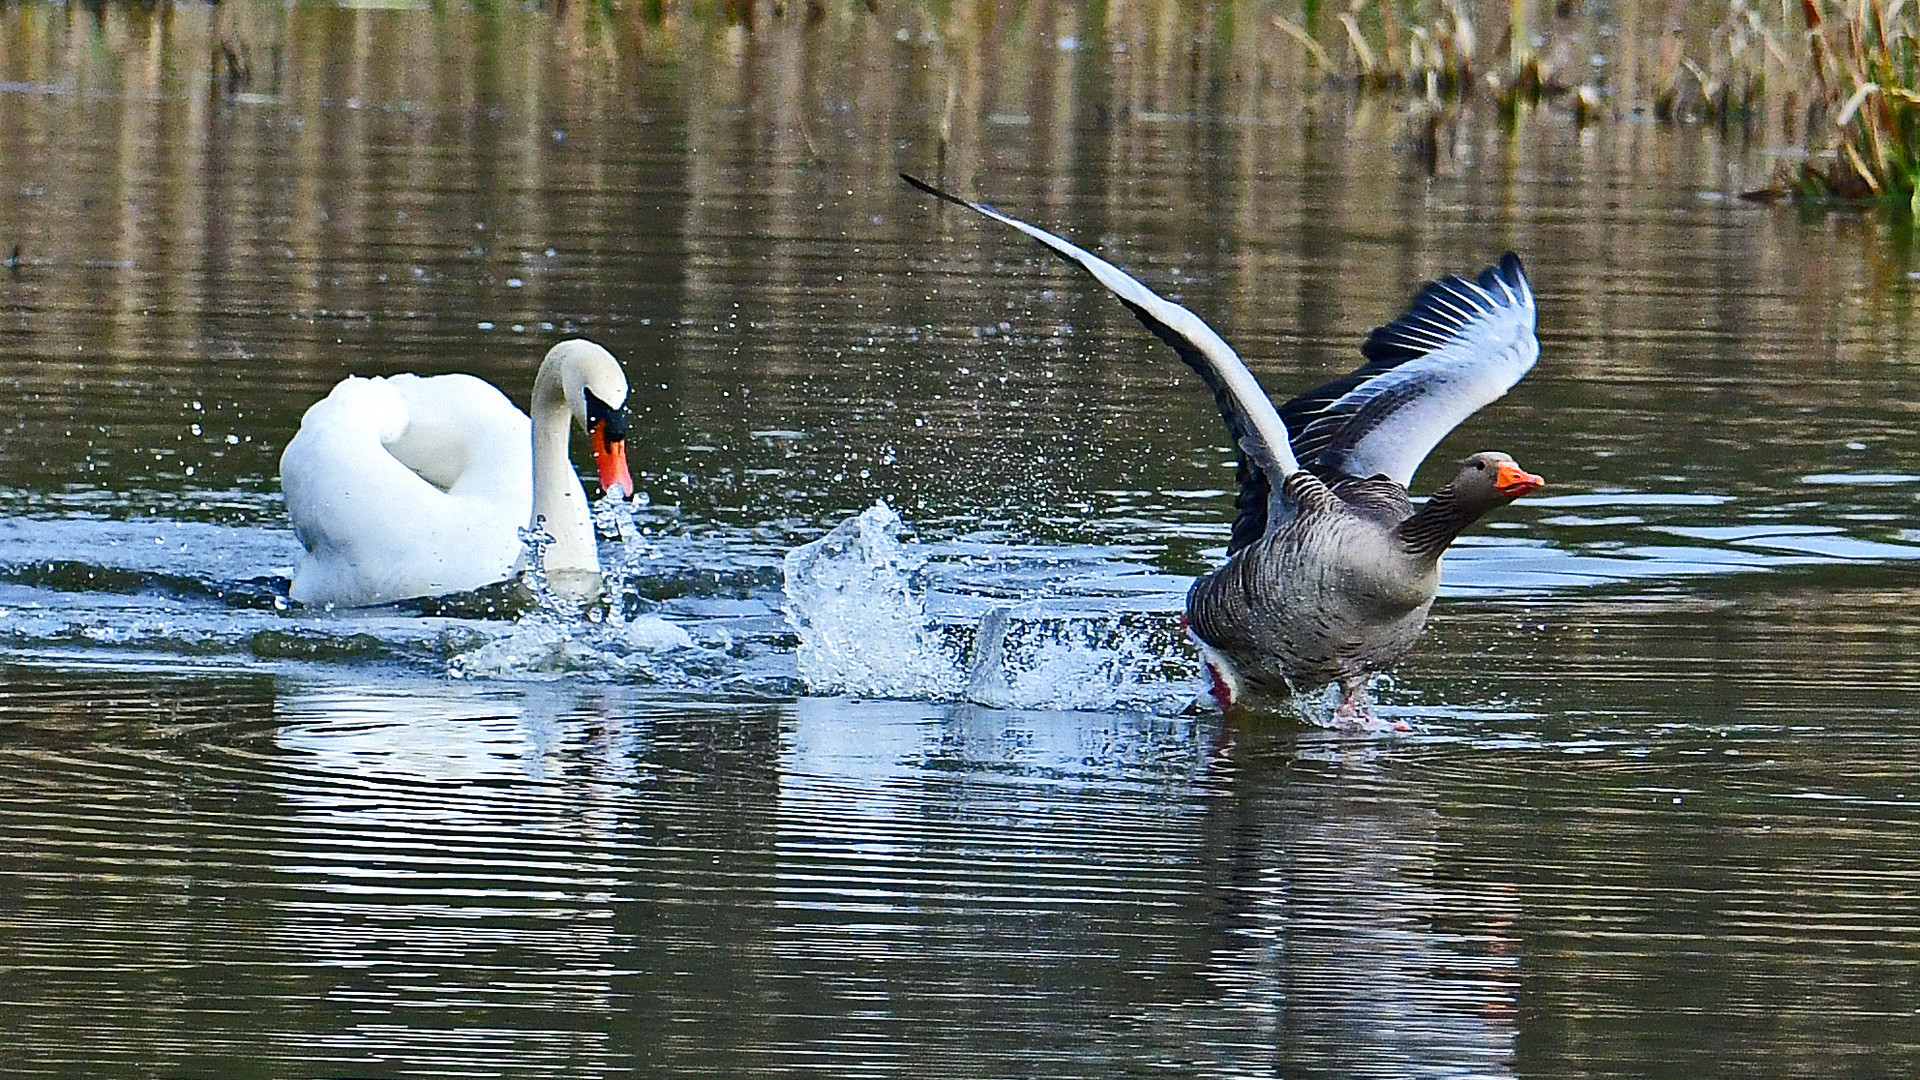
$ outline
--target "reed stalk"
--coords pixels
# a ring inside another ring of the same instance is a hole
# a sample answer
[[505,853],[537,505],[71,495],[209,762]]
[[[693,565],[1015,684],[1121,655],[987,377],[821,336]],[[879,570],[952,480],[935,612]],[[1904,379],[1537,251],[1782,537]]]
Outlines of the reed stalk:
[[1811,155],[1788,179],[1793,190],[1803,197],[1878,200],[1920,217],[1920,23],[1912,0],[1800,0],[1806,29],[1811,69],[1819,110],[1827,119],[1810,130]]

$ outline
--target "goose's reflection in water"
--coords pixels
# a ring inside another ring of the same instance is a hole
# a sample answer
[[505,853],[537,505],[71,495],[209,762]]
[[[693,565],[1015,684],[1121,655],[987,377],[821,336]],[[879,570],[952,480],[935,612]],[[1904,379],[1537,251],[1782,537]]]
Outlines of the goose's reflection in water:
[[1207,966],[1215,997],[1188,1007],[1262,1041],[1279,1076],[1477,1077],[1512,1075],[1516,1050],[1520,960],[1518,893],[1509,884],[1474,880],[1449,842],[1437,791],[1421,782],[1414,767],[1378,744],[1315,733],[1249,737],[1243,732],[1210,778],[1215,794],[1203,825],[1209,888],[1219,911],[1209,922],[1216,939]]

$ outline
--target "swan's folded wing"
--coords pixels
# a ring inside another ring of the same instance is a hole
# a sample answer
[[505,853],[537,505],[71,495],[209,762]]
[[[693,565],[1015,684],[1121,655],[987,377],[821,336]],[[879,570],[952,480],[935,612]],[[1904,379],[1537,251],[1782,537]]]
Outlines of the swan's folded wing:
[[1349,375],[1294,398],[1279,410],[1293,436],[1292,450],[1304,466],[1323,478],[1387,476],[1405,486],[1434,446],[1472,413],[1503,395],[1534,365],[1539,353],[1534,297],[1519,258],[1510,252],[1474,280],[1452,275],[1426,285],[1402,317],[1373,331],[1362,348],[1367,363]]
[[410,442],[410,382],[398,378],[344,379],[327,397],[310,407],[280,460],[281,483],[293,530],[305,550],[297,561],[290,595],[297,601],[355,606],[480,587],[508,576],[522,549],[517,532],[530,518],[530,443],[525,418],[500,398],[519,423],[508,425],[501,437],[486,439],[514,462],[505,480],[479,486],[491,496],[496,485],[506,493],[498,498],[458,497],[392,454],[388,441],[418,448],[442,443],[437,435],[416,446]]
[[280,459],[281,485],[294,533],[306,552],[294,580],[296,599],[324,598],[328,602],[365,603],[354,594],[376,590],[355,583],[386,577],[385,564],[394,563],[439,516],[439,505],[448,501],[446,493],[390,454],[383,441],[406,430],[406,403],[389,379],[349,378],[309,409]]
[[981,204],[962,198],[903,173],[902,178],[915,188],[1020,230],[1095,278],[1127,306],[1146,327],[1178,353],[1182,359],[1200,375],[1213,392],[1220,413],[1245,460],[1245,466],[1263,486],[1269,472],[1283,478],[1298,470],[1285,424],[1257,380],[1234,351],[1213,329],[1188,309],[1163,298],[1114,265],[1053,234]]

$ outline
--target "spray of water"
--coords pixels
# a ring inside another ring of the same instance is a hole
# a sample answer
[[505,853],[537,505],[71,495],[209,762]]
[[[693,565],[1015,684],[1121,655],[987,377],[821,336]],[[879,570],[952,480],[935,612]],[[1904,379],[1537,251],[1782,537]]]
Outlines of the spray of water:
[[790,551],[784,561],[785,612],[798,638],[797,665],[800,679],[815,693],[904,698],[952,699],[963,687],[962,657],[927,618],[924,588],[916,578],[928,559],[899,541],[904,525],[883,501],[836,527],[824,537]]
[[603,568],[603,595],[584,606],[552,590],[543,562],[552,537],[537,525],[521,531],[529,557],[522,581],[535,598],[532,608],[517,619],[505,633],[451,659],[448,672],[455,678],[548,677],[573,674],[647,682],[678,681],[701,649],[685,629],[642,609],[626,583],[655,552],[634,519],[635,504],[616,497],[605,497],[592,507],[596,532],[612,542],[612,557]]
[[939,567],[926,548],[902,542],[903,522],[884,502],[844,522],[820,539],[791,551],[785,559],[785,611],[799,641],[796,660],[800,680],[813,693],[932,700],[965,700],[992,707],[1050,709],[1133,709],[1163,713],[1179,712],[1193,701],[1196,666],[1178,634],[1178,621],[1158,612],[1070,609],[1049,596],[1046,581],[1034,581],[1035,595],[982,607],[977,597],[939,594],[934,585]]

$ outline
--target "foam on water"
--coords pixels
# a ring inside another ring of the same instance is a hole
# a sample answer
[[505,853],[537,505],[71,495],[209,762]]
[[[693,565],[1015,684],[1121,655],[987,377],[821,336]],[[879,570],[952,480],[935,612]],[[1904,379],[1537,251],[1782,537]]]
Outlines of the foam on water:
[[583,673],[651,682],[669,681],[684,667],[674,661],[700,649],[685,629],[655,616],[592,622],[571,613],[564,614],[544,609],[522,617],[504,633],[450,659],[447,672],[455,678],[492,678],[559,675]]
[[755,655],[771,652],[767,647],[755,648],[751,633],[742,633],[741,619],[771,613],[767,605],[750,602],[731,604],[724,615],[680,623],[659,616],[632,583],[646,579],[661,555],[650,531],[635,518],[650,505],[643,493],[632,502],[604,497],[592,508],[597,533],[611,545],[603,552],[604,603],[585,609],[550,589],[541,562],[544,546],[538,537],[528,538],[532,566],[522,579],[534,593],[535,606],[497,635],[449,660],[448,673],[455,678],[537,678],[576,675],[671,686],[698,691],[785,689],[791,683],[776,660],[772,666],[754,664]]
[[[593,612],[505,584],[470,593],[366,609],[310,608],[287,601],[287,568],[298,545],[289,530],[257,526],[142,520],[0,518],[0,651],[67,655],[103,651],[152,656],[191,656],[206,663],[387,666],[471,679],[539,680],[567,675],[664,687],[700,694],[785,694],[795,686],[784,624],[778,612],[773,557],[742,557],[743,539],[714,532],[692,540],[662,536],[675,522],[640,499],[631,504],[602,500],[595,513],[602,526],[608,604]],[[650,599],[663,587],[684,593],[668,601]]]

